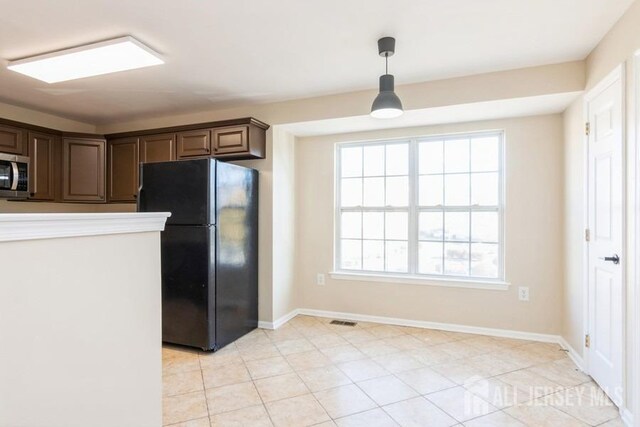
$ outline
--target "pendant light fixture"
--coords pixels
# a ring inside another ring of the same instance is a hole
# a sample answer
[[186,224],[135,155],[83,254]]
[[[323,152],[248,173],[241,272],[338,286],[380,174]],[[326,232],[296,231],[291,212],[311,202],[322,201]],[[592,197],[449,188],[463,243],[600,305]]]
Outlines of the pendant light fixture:
[[385,74],[379,77],[379,93],[373,102],[370,115],[375,118],[394,118],[402,115],[403,111],[402,103],[394,91],[394,76],[388,73],[388,58],[395,53],[395,39],[392,37],[385,37],[378,40],[378,47],[379,55],[385,57]]

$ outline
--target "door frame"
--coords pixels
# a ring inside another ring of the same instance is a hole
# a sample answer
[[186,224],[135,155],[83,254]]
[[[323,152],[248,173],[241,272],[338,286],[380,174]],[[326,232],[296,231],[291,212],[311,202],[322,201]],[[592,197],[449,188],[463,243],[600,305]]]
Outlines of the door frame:
[[[619,408],[621,412],[627,405],[626,399],[627,391],[626,378],[627,368],[626,363],[627,345],[626,332],[627,316],[627,285],[627,229],[627,152],[626,107],[626,83],[625,79],[626,63],[623,62],[617,66],[597,84],[584,95],[583,104],[583,123],[587,123],[589,119],[589,102],[599,95],[605,89],[618,80],[621,84],[621,107],[622,163],[623,196],[622,201],[622,227],[621,267],[622,293],[621,297],[622,309],[622,358],[621,362],[623,391]],[[583,338],[582,342],[583,352],[583,367],[586,374],[590,373],[589,358],[589,348],[586,347],[585,338],[589,331],[590,324],[589,287],[589,244],[583,237]],[[583,222],[585,230],[589,228],[589,149],[588,143],[589,138],[585,131],[583,135]]]
[[[634,314],[631,322],[632,328],[630,338],[632,349],[632,360],[640,360],[640,49],[634,53],[633,64],[632,94],[634,99],[630,106],[633,110],[632,118],[634,122],[630,128],[630,142],[633,158],[629,176],[633,178],[633,207],[631,211],[634,230],[632,237],[633,263],[630,276],[633,286],[630,287],[631,309]],[[634,402],[630,402],[627,406],[632,412],[636,422],[640,419],[640,366],[635,369],[634,376],[630,385],[631,392]]]

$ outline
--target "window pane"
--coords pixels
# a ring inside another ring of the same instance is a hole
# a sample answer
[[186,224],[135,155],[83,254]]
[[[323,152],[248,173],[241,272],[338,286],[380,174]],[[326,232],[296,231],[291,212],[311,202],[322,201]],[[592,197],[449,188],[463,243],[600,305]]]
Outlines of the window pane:
[[384,176],[385,164],[385,149],[384,145],[377,145],[377,146],[364,147],[364,176]]
[[498,206],[498,194],[499,190],[498,183],[498,173],[479,173],[477,174],[472,174],[472,202],[471,200],[472,205],[489,206]]
[[408,246],[407,242],[389,241],[384,243],[386,247],[385,262],[385,270],[391,272],[408,272]]
[[349,240],[343,239],[341,242],[341,268],[346,269],[353,269],[357,270],[361,269],[361,240]]
[[391,177],[386,179],[386,206],[402,207],[408,206],[408,177]]
[[363,212],[363,239],[384,239],[384,212]]
[[442,274],[443,260],[443,244],[436,242],[419,242],[419,261],[418,272],[421,274]]
[[433,175],[431,176],[419,176],[419,206],[438,206],[443,204],[443,175]]
[[469,206],[469,175],[465,174],[457,174],[455,175],[445,175],[445,206]]
[[467,276],[469,273],[469,245],[465,243],[445,243],[445,251],[444,268],[445,274],[461,276]]
[[469,139],[461,139],[459,140],[447,140],[444,144],[444,168],[446,173],[461,172],[465,172],[469,171]]
[[443,141],[430,141],[428,142],[423,142],[419,144],[419,174],[435,174],[443,172]]
[[443,212],[421,212],[419,218],[419,240],[442,240],[443,236]]
[[362,175],[362,147],[352,147],[350,148],[341,148],[341,160],[340,158],[342,177],[354,177]]
[[487,171],[498,171],[499,153],[499,137],[495,136],[491,137],[477,138],[471,140],[471,170],[476,172]]
[[384,241],[367,240],[363,240],[363,270],[378,271],[384,271]]
[[386,175],[408,175],[408,144],[391,144],[386,146]]
[[408,240],[408,213],[404,212],[387,212],[385,218],[385,239],[396,240]]
[[496,278],[498,277],[498,244],[471,244],[471,275],[479,277]]
[[384,178],[364,178],[364,195],[363,206],[384,206]]
[[349,178],[347,179],[342,179],[341,188],[341,207],[349,207],[360,206],[362,203],[362,178]]
[[444,221],[445,227],[445,240],[450,241],[469,241],[469,212],[446,212]]
[[341,216],[341,225],[340,229],[342,238],[353,238],[357,239],[361,238],[361,212],[343,212]]
[[474,212],[472,215],[472,240],[476,242],[493,242],[497,243],[499,238],[499,219],[498,212]]

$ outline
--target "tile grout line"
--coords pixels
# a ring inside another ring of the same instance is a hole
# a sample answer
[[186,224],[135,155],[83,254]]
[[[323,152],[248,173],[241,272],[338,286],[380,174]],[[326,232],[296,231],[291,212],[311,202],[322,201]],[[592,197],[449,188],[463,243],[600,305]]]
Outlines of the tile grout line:
[[204,376],[204,370],[202,366],[202,361],[200,357],[200,354],[198,354],[198,363],[200,367],[200,371],[202,382],[204,397],[208,416],[209,424],[211,424],[211,412],[209,406],[209,404],[206,391],[206,386]]

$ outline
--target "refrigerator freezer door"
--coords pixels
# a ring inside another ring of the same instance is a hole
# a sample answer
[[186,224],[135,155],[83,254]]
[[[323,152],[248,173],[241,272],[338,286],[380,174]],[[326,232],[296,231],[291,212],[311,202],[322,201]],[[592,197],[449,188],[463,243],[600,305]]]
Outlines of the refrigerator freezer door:
[[167,226],[161,235],[162,248],[162,296],[163,300],[162,319],[163,341],[170,343],[192,346],[208,350],[215,348],[215,267],[213,263],[215,259],[215,226]]
[[204,225],[215,224],[215,176],[216,162],[211,159],[194,160],[153,163],[146,163],[141,165],[140,174],[140,193],[138,199],[138,211],[145,212],[172,212],[171,216],[167,221],[167,226],[174,225]]

